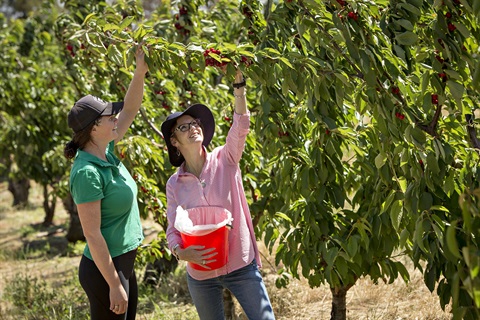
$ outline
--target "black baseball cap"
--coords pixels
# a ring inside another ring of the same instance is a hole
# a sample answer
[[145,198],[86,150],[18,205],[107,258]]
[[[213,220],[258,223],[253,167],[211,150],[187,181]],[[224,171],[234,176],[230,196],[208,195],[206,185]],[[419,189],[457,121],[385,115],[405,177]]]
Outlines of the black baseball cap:
[[175,112],[168,116],[161,126],[161,130],[166,144],[167,145],[170,163],[175,167],[179,167],[184,161],[183,155],[177,155],[176,148],[171,143],[170,139],[172,135],[173,127],[175,125],[178,118],[184,115],[189,115],[196,119],[200,119],[204,139],[202,143],[204,146],[208,146],[213,137],[215,129],[215,123],[213,115],[210,109],[206,106],[202,104],[194,104],[182,112]]
[[76,133],[83,130],[87,127],[94,121],[101,116],[108,116],[118,114],[122,110],[124,106],[124,102],[106,102],[99,98],[91,95],[86,95],[77,101],[72,108],[68,114],[68,126]]

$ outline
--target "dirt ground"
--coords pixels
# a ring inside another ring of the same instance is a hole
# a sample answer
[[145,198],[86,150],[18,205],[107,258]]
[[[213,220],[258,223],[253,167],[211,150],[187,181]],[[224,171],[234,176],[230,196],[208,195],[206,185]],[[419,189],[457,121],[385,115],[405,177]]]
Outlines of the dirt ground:
[[[6,308],[6,303],[2,297],[7,280],[19,273],[41,276],[46,279],[58,281],[77,269],[80,256],[64,257],[59,254],[48,259],[13,259],[5,252],[15,252],[24,247],[24,234],[29,233],[29,245],[33,250],[36,243],[44,245],[46,240],[53,247],[61,248],[67,245],[65,238],[65,231],[59,227],[41,231],[32,232],[32,225],[40,223],[43,218],[43,210],[41,205],[43,197],[40,191],[33,189],[30,198],[31,204],[28,208],[21,210],[13,210],[10,205],[12,200],[5,183],[0,183],[0,311]],[[401,320],[405,319],[439,320],[451,319],[450,313],[442,311],[435,293],[430,293],[424,284],[421,274],[405,261],[411,276],[411,280],[407,285],[401,280],[397,280],[392,284],[388,285],[381,283],[375,285],[368,279],[360,279],[356,285],[350,289],[347,295],[347,319],[364,319]],[[317,288],[311,289],[305,280],[292,280],[287,288],[279,289],[275,287],[276,270],[273,265],[274,257],[269,255],[265,249],[261,247],[264,255],[263,264],[264,279],[278,319],[288,320],[329,319],[331,307],[331,295],[328,287],[324,286]],[[58,201],[54,222],[58,227],[66,221],[68,216]],[[146,233],[152,235],[155,231],[155,226],[150,222],[145,222],[144,227]]]

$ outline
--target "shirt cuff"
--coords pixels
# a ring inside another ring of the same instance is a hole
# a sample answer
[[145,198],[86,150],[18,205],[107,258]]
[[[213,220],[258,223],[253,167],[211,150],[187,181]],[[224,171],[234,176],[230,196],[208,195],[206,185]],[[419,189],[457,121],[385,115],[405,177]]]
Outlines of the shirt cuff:
[[239,123],[237,124],[241,127],[248,128],[250,125],[250,112],[248,109],[246,114],[239,114],[234,111],[233,120],[234,120],[233,123]]

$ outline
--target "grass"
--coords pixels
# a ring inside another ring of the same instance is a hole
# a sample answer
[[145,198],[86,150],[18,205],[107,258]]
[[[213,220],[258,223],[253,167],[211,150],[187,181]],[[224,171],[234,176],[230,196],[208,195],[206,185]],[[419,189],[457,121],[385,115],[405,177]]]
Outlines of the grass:
[[[83,247],[83,243],[69,244],[65,238],[69,216],[59,205],[55,214],[54,226],[44,229],[40,224],[43,220],[42,196],[41,189],[35,186],[31,190],[30,200],[31,204],[25,208],[17,210],[11,207],[12,200],[5,183],[0,183],[0,320],[27,319],[55,320],[60,319],[88,319],[88,304],[87,299],[77,279],[77,270]],[[353,320],[399,320],[403,319],[444,320],[451,319],[450,314],[441,310],[437,296],[426,288],[421,274],[405,261],[412,280],[407,284],[398,279],[392,284],[374,284],[368,279],[361,279],[347,294],[347,318]],[[263,247],[264,259],[264,279],[278,320],[315,319],[330,319],[331,295],[328,286],[310,289],[306,280],[292,280],[288,287],[279,289],[275,287],[276,269],[273,265],[274,257],[268,255]],[[185,276],[185,265],[181,264],[174,273],[162,279],[161,283],[156,287],[146,286],[141,283],[144,270],[140,265],[136,271],[139,282],[139,300],[137,320],[172,319],[198,320],[189,296]],[[144,226],[149,234],[147,238],[155,236],[155,224],[151,221],[144,221]],[[237,304],[236,309],[239,319],[244,319],[240,308]]]

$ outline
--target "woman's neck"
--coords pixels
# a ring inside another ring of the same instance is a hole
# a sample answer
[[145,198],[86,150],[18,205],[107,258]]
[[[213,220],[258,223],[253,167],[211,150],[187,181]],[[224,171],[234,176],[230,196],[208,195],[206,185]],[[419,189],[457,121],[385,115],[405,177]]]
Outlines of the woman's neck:
[[205,157],[203,147],[199,150],[199,152],[183,154],[186,163],[185,164],[185,170],[193,174],[199,178],[203,168],[205,161]]
[[92,142],[90,142],[83,148],[83,152],[84,151],[101,159],[105,161],[107,161],[106,154],[105,149],[106,151],[107,146],[98,146],[100,145]]

